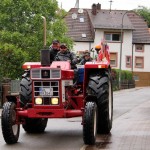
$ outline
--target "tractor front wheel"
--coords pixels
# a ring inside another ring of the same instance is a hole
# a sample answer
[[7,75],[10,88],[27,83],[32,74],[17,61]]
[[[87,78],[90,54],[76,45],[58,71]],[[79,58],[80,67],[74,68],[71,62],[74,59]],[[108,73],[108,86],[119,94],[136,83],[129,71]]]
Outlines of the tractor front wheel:
[[3,106],[2,114],[1,117],[2,131],[4,139],[7,144],[13,144],[17,142],[19,137],[20,129],[20,124],[17,124],[16,121],[17,120],[16,113],[16,104],[12,102],[5,102]]
[[97,106],[95,102],[87,102],[85,106],[84,114],[83,119],[83,139],[85,144],[91,145],[95,144],[97,129]]

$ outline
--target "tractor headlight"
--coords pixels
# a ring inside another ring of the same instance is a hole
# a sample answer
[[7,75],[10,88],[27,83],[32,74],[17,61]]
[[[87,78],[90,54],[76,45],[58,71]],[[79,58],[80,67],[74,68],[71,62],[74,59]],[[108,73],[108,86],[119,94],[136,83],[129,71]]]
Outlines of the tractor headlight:
[[27,69],[30,69],[32,67],[29,65],[27,65]]
[[51,104],[54,105],[58,105],[59,101],[59,99],[57,98],[51,98]]
[[35,98],[35,104],[40,105],[41,105],[43,101],[42,102],[42,98],[38,97],[39,98]]

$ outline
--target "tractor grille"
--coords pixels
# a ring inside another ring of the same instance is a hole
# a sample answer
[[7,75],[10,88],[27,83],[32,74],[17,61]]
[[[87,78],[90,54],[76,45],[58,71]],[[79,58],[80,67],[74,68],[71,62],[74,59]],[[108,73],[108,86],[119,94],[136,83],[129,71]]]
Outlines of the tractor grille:
[[51,70],[51,78],[60,78],[60,70]]
[[43,101],[42,105],[51,105],[51,98],[56,97],[54,98],[58,97],[59,99],[59,82],[57,81],[33,81],[34,93],[34,98],[39,97],[41,97]]
[[31,72],[31,79],[53,79],[57,78],[57,79],[61,77],[61,70],[59,69],[32,69]]
[[41,76],[40,70],[32,70],[31,74],[32,76],[32,78],[41,78],[40,74]]

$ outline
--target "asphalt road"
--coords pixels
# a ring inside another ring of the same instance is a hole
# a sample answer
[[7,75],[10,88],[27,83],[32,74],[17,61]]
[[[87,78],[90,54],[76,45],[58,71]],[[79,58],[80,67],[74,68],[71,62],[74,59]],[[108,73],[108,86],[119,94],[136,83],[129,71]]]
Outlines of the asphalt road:
[[[107,135],[98,135],[97,137],[96,144],[93,146],[84,145],[82,138],[82,130],[81,119],[80,117],[67,119],[49,119],[47,127],[44,134],[26,134],[21,127],[21,131],[18,143],[13,145],[8,145],[4,142],[2,134],[0,134],[0,150],[98,150],[103,149],[103,150],[107,149],[114,150],[149,150],[150,148],[150,107],[150,87],[145,88],[138,88],[127,90],[123,90],[114,92],[114,116],[113,127],[111,131],[111,134]],[[1,127],[0,130],[1,133]]]

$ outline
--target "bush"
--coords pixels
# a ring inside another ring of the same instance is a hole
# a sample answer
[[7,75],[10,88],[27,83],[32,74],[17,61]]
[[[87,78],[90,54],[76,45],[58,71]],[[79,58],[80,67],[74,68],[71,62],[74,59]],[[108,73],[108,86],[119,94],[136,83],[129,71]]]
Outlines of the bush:
[[21,50],[21,49],[14,45],[10,44],[1,44],[0,42],[0,57],[1,55],[0,60],[0,79],[3,80],[4,78],[8,78],[15,79],[20,78],[23,72],[22,65],[25,61],[25,59],[27,56],[27,54]]
[[[120,70],[118,69],[112,69],[112,73],[113,85],[113,90],[118,90],[119,88],[119,72]],[[129,82],[133,80],[132,76],[132,72],[130,71],[125,70],[121,70],[121,77],[121,82]]]
[[[125,70],[121,70],[121,80],[132,80],[132,72],[130,71]],[[119,69],[112,69],[112,74],[113,80],[115,80],[119,81]]]

